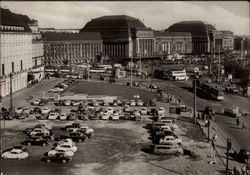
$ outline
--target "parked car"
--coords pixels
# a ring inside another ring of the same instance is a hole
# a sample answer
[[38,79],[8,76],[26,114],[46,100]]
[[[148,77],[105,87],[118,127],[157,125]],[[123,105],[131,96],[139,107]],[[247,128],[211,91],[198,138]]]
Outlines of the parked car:
[[135,100],[130,100],[130,106],[136,106],[136,104]]
[[71,105],[71,101],[69,100],[65,100],[64,102],[64,106],[70,106]]
[[149,103],[150,106],[156,106],[156,103],[154,101],[150,100]]
[[144,104],[142,100],[140,99],[139,98],[136,102],[136,105],[139,106],[143,106]]
[[57,153],[54,155],[48,155],[43,158],[43,159],[46,163],[57,162],[62,162],[64,164],[71,161],[72,159],[72,157],[68,156],[64,153]]
[[80,132],[71,132],[73,133],[68,133],[68,135],[62,135],[61,134],[60,139],[65,139],[69,138],[73,140],[75,142],[81,142],[86,140],[87,139],[89,138],[84,134]]
[[245,163],[250,163],[249,161],[250,159],[250,151],[248,151],[245,149],[239,149],[241,150],[237,153],[235,150],[234,155],[234,159],[242,163],[247,164]]
[[148,113],[147,108],[143,107],[143,109],[142,107],[140,111],[141,115],[147,115]]
[[5,159],[16,159],[20,160],[25,159],[29,156],[28,152],[27,152],[22,149],[12,149],[9,151],[5,151],[7,152],[2,153],[2,158]]
[[48,119],[48,114],[40,114],[42,115],[38,115],[37,114],[36,119],[40,120],[44,120]]
[[154,84],[150,84],[149,87],[151,89],[157,89],[158,87]]
[[20,114],[15,114],[15,118],[18,119],[25,119],[29,117],[30,116],[26,113],[18,113]]
[[42,100],[40,99],[36,99],[32,102],[30,103],[33,105],[40,105],[40,104]]
[[110,115],[110,119],[113,120],[119,120],[120,116],[119,113],[116,112],[116,113]]
[[52,110],[50,108],[46,107],[45,106],[42,110],[42,114],[50,114],[48,113]]
[[103,120],[108,120],[110,116],[110,115],[106,110],[104,113],[100,114],[100,118]]
[[76,120],[77,118],[77,114],[72,112],[68,114],[67,119],[68,120]]
[[38,107],[34,107],[33,112],[35,114],[41,114],[42,112],[42,110]]
[[75,154],[74,153],[73,151],[58,147],[57,147],[53,149],[49,151],[48,151],[47,155],[50,156],[54,156],[55,154],[62,153],[70,157],[71,157]]
[[180,146],[182,144],[182,140],[176,136],[165,136],[165,137],[160,139],[159,142],[159,144],[174,144],[172,145],[176,144]]
[[58,118],[60,120],[67,120],[67,113],[61,113]]
[[178,156],[183,153],[183,151],[181,147],[173,145],[161,145],[155,144],[157,145],[154,145],[153,153],[154,151],[154,153],[159,155],[162,154],[173,154]]
[[15,110],[16,115],[17,114],[21,114],[22,113],[24,108],[22,107],[17,107]]
[[29,137],[22,143],[29,146],[34,145],[47,146],[49,143],[49,139],[37,136],[33,136]]
[[33,110],[29,108],[24,108],[22,112],[24,114],[29,114],[33,113]]
[[49,120],[54,120],[58,119],[59,115],[59,113],[55,112],[50,112],[49,116],[48,117]]
[[69,151],[76,152],[78,149],[76,146],[69,143],[65,143],[67,142],[64,143],[59,145],[54,149],[61,149]]

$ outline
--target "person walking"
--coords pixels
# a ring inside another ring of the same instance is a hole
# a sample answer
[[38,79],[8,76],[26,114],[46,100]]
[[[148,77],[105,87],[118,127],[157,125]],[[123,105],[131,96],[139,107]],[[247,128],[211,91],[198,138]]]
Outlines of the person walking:
[[242,129],[246,129],[245,122],[243,122],[242,125]]
[[236,119],[236,124],[238,127],[240,123],[239,118],[238,116]]

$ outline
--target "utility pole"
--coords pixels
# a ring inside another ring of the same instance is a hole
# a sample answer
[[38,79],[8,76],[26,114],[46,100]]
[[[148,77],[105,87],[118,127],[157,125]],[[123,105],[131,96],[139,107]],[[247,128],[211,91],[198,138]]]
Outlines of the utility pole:
[[208,121],[207,125],[208,131],[208,137],[207,140],[209,144],[210,138],[210,120],[208,116]]
[[219,51],[218,64],[218,81],[220,81],[220,70],[221,66],[220,53],[220,45],[219,47]]
[[13,107],[12,94],[12,81],[13,75],[14,74],[10,73],[10,114],[12,117],[13,113]]
[[226,174],[228,174],[229,166],[229,159],[228,157],[229,155],[228,156],[229,152],[230,148],[231,150],[232,144],[231,139],[227,138],[227,147],[226,160]]
[[193,82],[194,92],[194,102],[193,106],[194,104],[193,108],[194,112],[193,110],[193,118],[195,125],[196,123],[196,80],[195,78]]
[[131,67],[130,68],[131,72],[129,73],[131,73],[130,80],[130,85],[132,88],[132,84],[133,78],[132,79],[133,68],[132,70],[133,64],[133,56],[131,56]]

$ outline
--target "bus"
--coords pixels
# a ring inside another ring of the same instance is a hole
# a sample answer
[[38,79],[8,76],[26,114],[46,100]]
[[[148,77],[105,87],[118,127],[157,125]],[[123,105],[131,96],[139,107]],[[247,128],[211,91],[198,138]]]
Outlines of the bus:
[[219,86],[207,83],[201,83],[200,88],[202,92],[208,95],[214,99],[218,100],[220,101],[224,99],[224,93],[223,88],[220,88]]
[[107,70],[105,68],[101,67],[93,67],[89,69],[89,72],[92,73],[103,73]]
[[186,81],[190,78],[187,76],[186,70],[184,69],[180,71],[171,71],[170,75],[173,80],[178,80],[176,81],[180,80],[184,80]]

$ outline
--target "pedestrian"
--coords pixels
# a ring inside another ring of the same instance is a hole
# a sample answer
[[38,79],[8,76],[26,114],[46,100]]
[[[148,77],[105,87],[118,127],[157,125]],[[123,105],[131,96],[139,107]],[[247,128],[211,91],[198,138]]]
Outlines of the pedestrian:
[[243,122],[242,125],[242,129],[246,129],[245,122]]
[[208,119],[206,117],[205,122],[205,127],[209,126],[208,125]]
[[236,120],[236,125],[239,126],[240,120],[239,122],[239,117],[237,117]]
[[233,170],[233,175],[236,175],[237,170],[236,165]]

